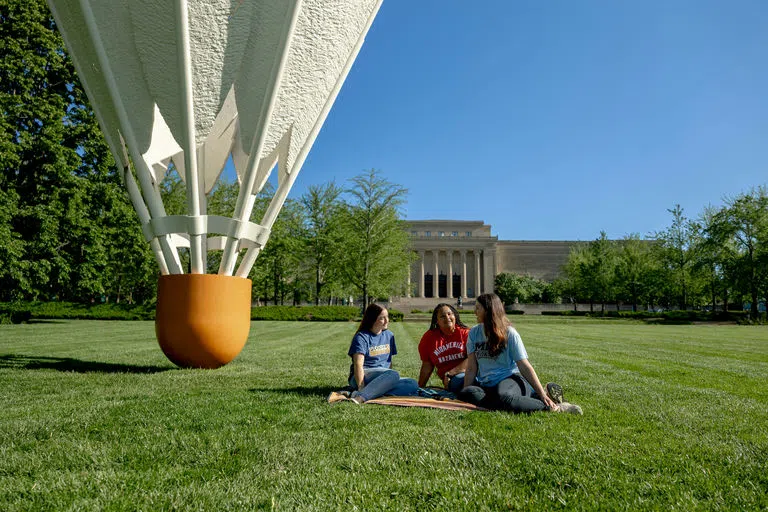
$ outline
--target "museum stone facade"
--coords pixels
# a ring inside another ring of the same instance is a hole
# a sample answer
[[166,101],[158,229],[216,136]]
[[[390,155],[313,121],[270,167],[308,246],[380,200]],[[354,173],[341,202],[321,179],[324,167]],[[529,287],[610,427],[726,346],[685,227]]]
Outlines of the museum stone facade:
[[481,221],[437,220],[407,221],[412,241],[412,247],[417,257],[412,265],[407,288],[413,298],[473,298],[480,294],[493,291],[495,275],[507,272],[528,275],[549,281],[553,280],[560,275],[562,266],[566,263],[571,247],[580,242],[570,241],[502,241],[491,234],[491,227]]

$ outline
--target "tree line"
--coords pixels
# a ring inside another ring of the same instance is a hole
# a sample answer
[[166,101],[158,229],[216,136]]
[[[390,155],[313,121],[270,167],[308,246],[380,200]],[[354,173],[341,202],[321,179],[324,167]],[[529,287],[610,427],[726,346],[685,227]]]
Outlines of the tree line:
[[740,310],[745,303],[753,319],[758,317],[768,294],[768,189],[760,187],[726,199],[721,207],[708,206],[697,218],[688,218],[679,204],[668,210],[672,217],[670,226],[643,239],[636,233],[619,240],[609,240],[603,231],[594,241],[577,244],[571,250],[561,278],[550,284],[526,275],[499,274],[496,280],[496,290],[507,303],[522,302],[554,302],[589,303],[591,309],[598,305],[603,312],[608,303],[618,308],[622,304],[631,305],[633,310],[644,308],[725,310],[729,307]]
[[[158,269],[91,108],[44,0],[9,0],[0,11],[0,231],[0,301],[49,300],[149,303],[155,298]],[[379,172],[372,170],[361,173],[342,188],[334,183],[312,187],[300,199],[288,199],[251,274],[255,299],[271,303],[328,302],[352,296],[364,299],[401,292],[410,257],[400,212],[407,190],[386,180]],[[237,182],[222,180],[208,197],[208,214],[231,215],[239,188]],[[173,171],[160,185],[167,215],[185,214],[185,185]],[[258,223],[273,192],[268,188],[259,196],[251,220]],[[211,252],[208,272],[216,272],[220,255]],[[189,258],[182,248],[182,259]]]

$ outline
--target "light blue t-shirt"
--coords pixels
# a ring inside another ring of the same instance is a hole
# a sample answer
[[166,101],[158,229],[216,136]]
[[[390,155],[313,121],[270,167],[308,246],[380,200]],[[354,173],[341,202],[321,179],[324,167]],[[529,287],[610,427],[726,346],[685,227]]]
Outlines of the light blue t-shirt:
[[483,324],[478,324],[470,330],[467,345],[467,354],[475,353],[478,365],[477,380],[482,386],[492,387],[513,374],[520,374],[516,361],[529,358],[519,334],[511,325],[507,329],[507,347],[494,358],[490,358],[486,345],[487,341]]

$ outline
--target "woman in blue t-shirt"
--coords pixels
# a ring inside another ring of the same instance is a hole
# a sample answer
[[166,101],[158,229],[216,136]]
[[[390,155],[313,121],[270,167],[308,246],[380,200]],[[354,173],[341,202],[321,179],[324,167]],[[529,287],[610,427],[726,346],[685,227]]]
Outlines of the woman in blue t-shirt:
[[397,353],[394,335],[388,329],[389,319],[387,310],[376,304],[370,304],[365,311],[360,325],[352,340],[348,355],[353,359],[350,367],[349,384],[354,390],[349,398],[359,404],[383,395],[408,396],[417,395],[418,385],[414,379],[400,378],[399,373],[391,368],[392,356]]
[[470,330],[467,345],[467,368],[465,374],[464,388],[459,395],[462,400],[491,409],[499,409],[515,412],[552,411],[582,414],[581,407],[562,401],[562,389],[558,384],[548,383],[546,392],[540,382],[534,369],[528,360],[528,356],[519,334],[510,324],[506,316],[502,302],[498,296],[492,293],[480,295],[476,300],[475,313],[479,324]]

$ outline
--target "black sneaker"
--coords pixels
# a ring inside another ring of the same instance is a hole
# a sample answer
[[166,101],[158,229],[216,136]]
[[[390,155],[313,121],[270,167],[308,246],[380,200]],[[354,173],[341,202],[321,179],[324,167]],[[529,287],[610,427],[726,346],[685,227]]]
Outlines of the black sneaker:
[[546,389],[548,396],[556,403],[561,405],[564,401],[564,397],[563,388],[559,384],[552,382],[546,384]]

